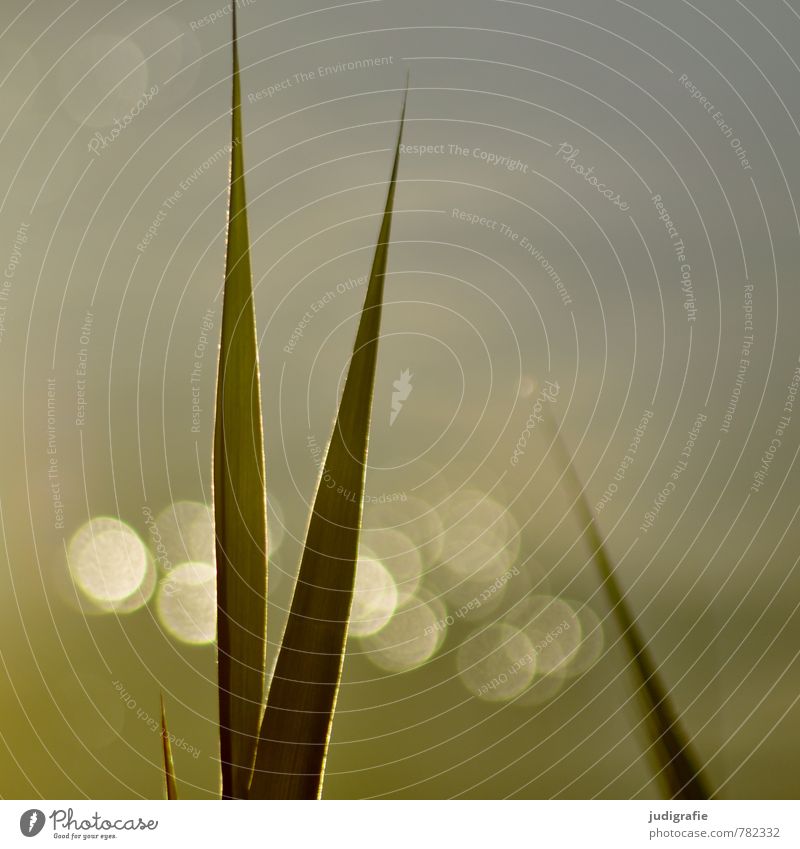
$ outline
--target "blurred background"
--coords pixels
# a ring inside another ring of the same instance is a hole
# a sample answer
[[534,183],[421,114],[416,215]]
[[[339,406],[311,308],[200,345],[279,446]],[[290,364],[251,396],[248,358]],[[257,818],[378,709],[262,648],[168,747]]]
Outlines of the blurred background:
[[[358,588],[325,785],[326,797],[657,797],[632,677],[546,423],[558,423],[636,616],[719,797],[797,797],[800,748],[799,473],[798,246],[800,8],[795,0],[562,1],[545,5],[507,0],[360,0],[344,3],[241,0],[238,5],[249,217],[260,348],[270,514],[269,661],[275,660],[320,468],[353,342],[382,212],[407,70],[410,86],[376,383]],[[161,797],[159,693],[166,699],[181,796],[210,799],[218,790],[211,451],[225,240],[229,138],[231,8],[214,0],[155,2],[5,0],[0,16],[0,189],[0,363],[2,474],[0,481],[0,796],[67,798]]]

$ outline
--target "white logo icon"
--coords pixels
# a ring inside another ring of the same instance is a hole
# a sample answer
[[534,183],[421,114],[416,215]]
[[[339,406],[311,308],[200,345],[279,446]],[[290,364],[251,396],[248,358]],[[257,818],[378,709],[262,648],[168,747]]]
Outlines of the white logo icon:
[[390,419],[389,424],[393,425],[402,408],[403,404],[408,398],[413,388],[411,381],[412,376],[409,369],[406,369],[401,372],[399,379],[393,382],[394,391],[392,394]]

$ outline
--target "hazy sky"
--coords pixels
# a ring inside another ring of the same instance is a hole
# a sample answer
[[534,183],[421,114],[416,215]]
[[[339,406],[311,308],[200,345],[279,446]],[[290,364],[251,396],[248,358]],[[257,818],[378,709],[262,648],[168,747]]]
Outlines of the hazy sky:
[[[474,699],[456,678],[461,632],[448,634],[434,661],[401,675],[380,672],[351,644],[325,787],[328,795],[623,796],[654,794],[618,636],[542,427],[527,425],[547,380],[559,386],[546,407],[560,424],[639,620],[722,797],[798,795],[798,739],[798,538],[800,422],[798,314],[800,4],[794,2],[565,0],[547,5],[501,0],[373,0],[327,4],[254,1],[239,3],[247,184],[263,388],[268,484],[281,539],[273,564],[271,641],[279,637],[317,477],[352,344],[385,196],[407,70],[410,84],[371,431],[368,494],[405,497],[407,508],[366,510],[377,528],[418,519],[413,504],[436,507],[453,491],[478,489],[509,510],[523,537],[516,562],[547,575],[549,592],[589,605],[603,621],[605,652],[596,665],[555,700],[538,707]],[[229,131],[231,9],[213,0],[177,3],[5,0],[0,16],[1,187],[0,375],[3,449],[0,723],[0,795],[158,795],[158,740],[112,686],[119,680],[151,714],[163,688],[173,704],[173,724],[202,754],[176,753],[186,795],[207,795],[214,787],[214,651],[170,640],[148,608],[126,617],[83,616],[65,600],[65,545],[91,516],[118,516],[148,541],[145,514],[182,499],[209,503],[211,433],[223,266]],[[392,423],[393,385],[407,370],[412,388]]]

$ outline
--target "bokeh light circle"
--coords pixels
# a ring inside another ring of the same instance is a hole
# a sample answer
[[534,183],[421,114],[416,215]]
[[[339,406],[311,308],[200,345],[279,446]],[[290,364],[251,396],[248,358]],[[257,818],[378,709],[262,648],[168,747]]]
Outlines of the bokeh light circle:
[[171,636],[184,643],[195,645],[207,644],[214,641],[216,634],[216,573],[214,568],[206,563],[189,562],[177,566],[160,582],[156,599],[156,608],[159,620],[164,628]]
[[356,577],[350,620],[349,633],[354,636],[365,636],[376,633],[384,627],[391,617],[398,603],[398,595],[397,586],[391,573],[380,561],[360,556],[357,564]]
[[141,587],[147,575],[149,558],[146,548],[135,531],[119,519],[101,517],[89,520],[76,532],[69,543],[67,555],[69,570],[75,585],[92,601],[104,603],[120,602],[136,593]]

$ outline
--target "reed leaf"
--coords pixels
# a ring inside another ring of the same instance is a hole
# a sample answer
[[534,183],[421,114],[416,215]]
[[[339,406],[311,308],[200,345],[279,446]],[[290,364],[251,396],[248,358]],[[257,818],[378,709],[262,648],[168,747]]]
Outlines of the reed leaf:
[[313,508],[288,621],[268,695],[250,791],[250,798],[317,798],[321,795],[326,757],[343,662],[354,584],[362,510],[369,429],[385,276],[405,110],[404,100],[386,204],[351,362]]
[[245,188],[236,9],[236,3],[232,4],[233,38],[231,157],[225,281],[218,374],[213,459],[213,475],[217,573],[217,614],[220,747],[223,798],[245,798],[254,758],[264,697],[267,574],[266,501],[258,355],[250,261]]
[[649,753],[656,769],[657,778],[670,799],[701,800],[710,798],[709,786],[660,677],[656,665],[621,589],[601,534],[568,451],[557,428],[547,419],[554,446],[566,471],[566,478],[573,495],[573,503],[579,522],[585,534],[617,624],[632,662],[632,668],[637,680],[637,691],[651,743]]
[[178,800],[174,765],[173,760],[170,741],[167,729],[164,701],[162,693],[161,700],[161,733],[165,776],[166,790],[166,795],[168,800]]

